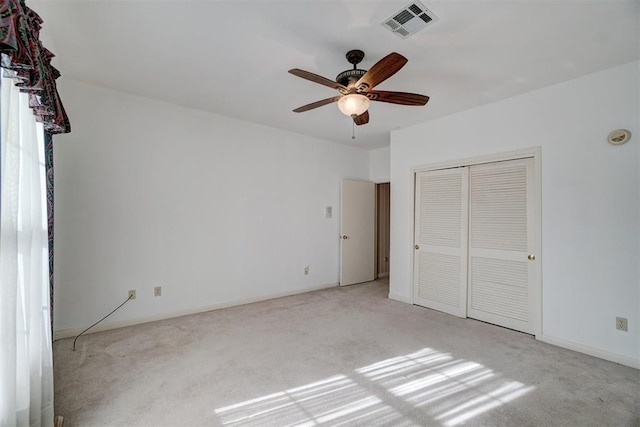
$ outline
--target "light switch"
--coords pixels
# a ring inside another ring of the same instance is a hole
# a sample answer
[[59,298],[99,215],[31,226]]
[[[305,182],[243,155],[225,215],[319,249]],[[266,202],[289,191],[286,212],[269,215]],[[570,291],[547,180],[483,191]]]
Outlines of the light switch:
[[325,211],[325,215],[327,219],[332,218],[332,207],[330,206],[326,206]]

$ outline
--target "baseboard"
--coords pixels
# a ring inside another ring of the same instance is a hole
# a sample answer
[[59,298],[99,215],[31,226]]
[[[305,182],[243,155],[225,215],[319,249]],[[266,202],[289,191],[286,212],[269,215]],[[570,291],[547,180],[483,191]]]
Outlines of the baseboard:
[[[231,301],[225,303],[172,312],[163,314],[127,320],[110,322],[98,325],[86,333],[87,334],[126,327],[146,323],[178,317],[206,312],[214,310],[232,307],[264,301],[284,297],[321,290],[338,286],[337,282],[307,288],[295,291],[289,291],[265,295],[253,298],[249,298]],[[77,336],[85,328],[71,328],[67,329],[58,330],[54,332],[54,340],[58,340]]]
[[377,278],[384,278],[389,277],[389,273],[387,272],[383,273],[381,273],[377,275]]
[[400,295],[389,293],[388,296],[388,298],[393,300],[409,304],[413,304],[413,300],[410,298],[405,297]]
[[617,363],[634,368],[640,369],[640,360],[605,351],[600,349],[580,344],[543,334],[539,338],[540,341],[550,344],[568,349],[606,360]]

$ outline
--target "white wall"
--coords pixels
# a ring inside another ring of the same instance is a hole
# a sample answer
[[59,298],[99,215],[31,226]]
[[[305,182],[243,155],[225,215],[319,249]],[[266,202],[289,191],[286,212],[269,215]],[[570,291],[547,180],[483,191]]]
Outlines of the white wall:
[[[391,146],[392,218],[391,231],[391,270],[390,295],[401,300],[411,301],[412,261],[412,167],[422,165],[537,146],[542,146],[542,202],[543,340],[640,367],[640,187],[640,102],[639,91],[640,63],[622,66],[392,133]],[[631,142],[617,148],[606,143],[608,132],[624,127],[634,133]],[[629,333],[615,330],[615,316],[628,317]]]
[[[68,332],[89,326],[125,299],[129,289],[137,289],[137,299],[128,303],[104,324],[121,325],[281,294],[290,294],[339,282],[339,253],[340,183],[342,178],[367,179],[369,175],[369,152],[115,91],[61,78],[61,92],[72,123],[72,133],[55,137],[55,329]],[[333,206],[333,219],[325,219],[325,206]],[[162,286],[163,296],[153,297],[153,286]],[[305,266],[310,265],[310,275],[302,275]]]
[[390,147],[384,147],[370,151],[370,180],[378,183],[390,181]]

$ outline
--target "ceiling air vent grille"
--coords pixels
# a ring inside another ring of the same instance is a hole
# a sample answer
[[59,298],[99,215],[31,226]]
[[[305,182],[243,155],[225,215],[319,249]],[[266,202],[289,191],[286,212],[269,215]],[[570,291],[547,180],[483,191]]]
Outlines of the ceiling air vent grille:
[[429,24],[434,22],[439,19],[436,15],[425,6],[418,1],[412,1],[402,9],[396,12],[388,18],[383,21],[381,25],[403,39],[408,37],[425,28]]

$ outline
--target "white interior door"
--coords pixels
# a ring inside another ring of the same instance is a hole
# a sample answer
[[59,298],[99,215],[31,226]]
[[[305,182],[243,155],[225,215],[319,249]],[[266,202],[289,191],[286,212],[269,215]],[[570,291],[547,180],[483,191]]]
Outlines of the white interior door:
[[466,316],[468,213],[468,168],[449,169],[416,173],[415,194],[414,281],[414,303],[420,305],[462,317]]
[[468,313],[469,317],[529,333],[535,333],[537,270],[535,255],[539,252],[536,241],[539,226],[534,194],[533,158],[529,158],[474,166],[470,166],[469,211],[469,269]]
[[371,182],[351,180],[344,179],[342,183],[341,218],[341,234],[340,238],[341,244],[340,282],[342,286],[374,280],[375,272],[375,184]]

